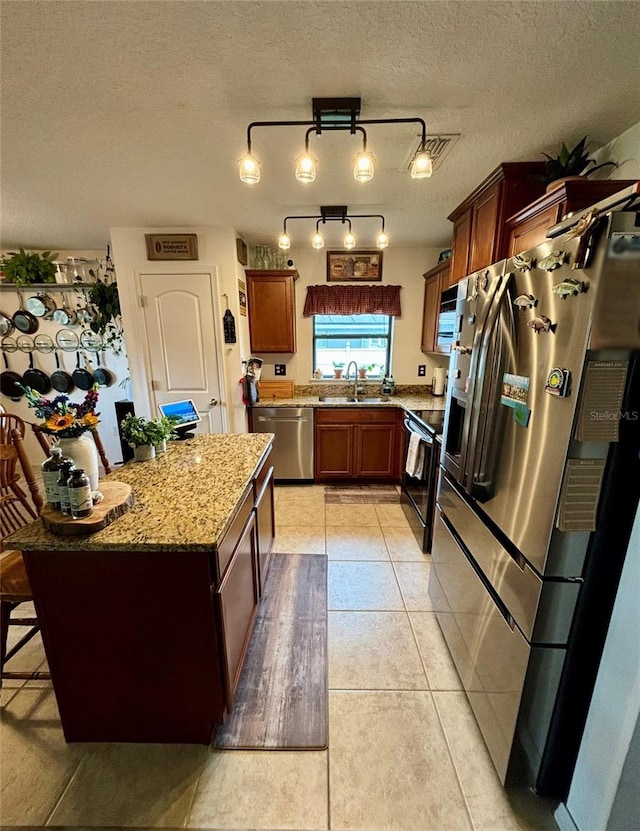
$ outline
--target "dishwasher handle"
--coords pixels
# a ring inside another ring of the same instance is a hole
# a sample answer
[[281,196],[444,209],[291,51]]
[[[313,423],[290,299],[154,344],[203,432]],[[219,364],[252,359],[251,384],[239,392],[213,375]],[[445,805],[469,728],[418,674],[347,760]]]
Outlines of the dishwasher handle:
[[283,423],[305,423],[310,420],[306,417],[276,417],[258,416],[256,420],[259,422],[265,422],[282,424]]

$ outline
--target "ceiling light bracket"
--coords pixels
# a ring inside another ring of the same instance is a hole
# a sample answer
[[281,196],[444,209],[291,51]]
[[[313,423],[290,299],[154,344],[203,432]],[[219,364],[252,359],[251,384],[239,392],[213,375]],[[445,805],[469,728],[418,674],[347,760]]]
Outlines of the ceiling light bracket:
[[361,109],[361,98],[342,98],[333,97],[329,98],[312,98],[312,114],[317,133],[321,133],[323,129],[335,129],[344,130],[349,129],[351,133],[355,133],[357,123]]

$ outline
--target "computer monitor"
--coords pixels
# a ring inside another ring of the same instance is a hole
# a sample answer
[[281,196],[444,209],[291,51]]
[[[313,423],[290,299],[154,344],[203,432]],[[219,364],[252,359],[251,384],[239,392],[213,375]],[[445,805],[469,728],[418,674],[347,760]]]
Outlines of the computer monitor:
[[194,437],[192,431],[201,419],[193,401],[190,399],[175,401],[157,405],[162,416],[180,418],[173,429],[181,440]]

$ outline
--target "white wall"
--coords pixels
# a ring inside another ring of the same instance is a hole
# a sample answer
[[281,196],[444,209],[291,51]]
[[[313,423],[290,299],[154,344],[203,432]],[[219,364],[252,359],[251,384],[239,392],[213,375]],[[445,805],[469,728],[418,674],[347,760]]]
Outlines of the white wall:
[[[217,308],[215,312],[219,328],[217,333],[223,358],[221,371],[223,390],[220,405],[226,413],[227,429],[231,432],[247,432],[246,411],[241,399],[239,381],[242,371],[242,360],[249,357],[248,319],[240,314],[238,291],[238,279],[245,281],[244,269],[238,262],[236,256],[235,232],[230,228],[222,226],[189,227],[111,228],[111,237],[128,348],[133,399],[137,413],[151,417],[152,401],[148,369],[145,361],[146,339],[137,291],[137,279],[140,272],[175,273],[192,273],[197,270],[213,273],[218,283]],[[198,240],[198,261],[147,261],[145,239],[146,233],[196,233]],[[222,324],[222,315],[226,307],[225,293],[236,322],[237,343],[232,345],[224,344]]]
[[640,122],[638,122],[618,137],[591,154],[592,158],[599,164],[609,161],[617,162],[618,167],[607,167],[595,173],[593,178],[619,179],[640,179]]
[[[402,316],[395,319],[392,364],[393,373],[396,384],[422,384],[431,382],[434,365],[448,366],[448,356],[425,355],[420,349],[424,292],[423,274],[437,264],[440,248],[390,248],[384,250],[382,278],[383,284],[402,285],[401,300]],[[264,358],[262,377],[266,379],[275,379],[274,368],[275,363],[284,363],[286,367],[286,378],[298,384],[306,384],[313,380],[312,351],[313,318],[306,318],[302,316],[307,286],[326,283],[326,254],[324,250],[317,251],[310,248],[293,250],[290,254],[300,275],[295,287],[296,295],[297,350],[295,355],[283,354],[268,354],[258,356]],[[424,378],[417,377],[417,364],[427,364],[427,372]]]
[[562,831],[603,831],[610,828],[609,819],[615,805],[624,804],[624,824],[615,824],[617,829],[640,829],[640,771],[628,769],[624,790],[619,785],[632,740],[639,741],[638,727],[640,716],[640,618],[638,608],[640,590],[640,509],[635,520],[590,708],[566,804],[561,805],[555,816]]
[[[112,464],[122,460],[114,407],[114,402],[127,397],[123,384],[129,373],[126,346],[124,342],[121,354],[116,355],[112,350],[107,350],[100,356],[101,364],[114,375],[113,385],[99,388],[98,411],[100,415],[99,430],[107,457]],[[7,411],[14,413],[28,422],[38,421],[33,410],[29,408],[24,397],[17,402],[4,396],[0,396]],[[29,428],[25,443],[30,462],[35,468],[39,467],[44,458],[42,451]],[[0,308],[9,315],[19,308],[17,291],[12,288],[4,288],[0,294]],[[68,257],[81,257],[104,260],[106,250],[91,250],[57,251],[56,259],[64,260]],[[10,370],[23,374],[29,366],[28,354],[17,351],[7,355]],[[50,375],[56,368],[54,353],[44,354],[34,351],[34,366]],[[66,328],[57,323],[40,318],[37,334],[48,334],[54,341],[58,329]],[[62,369],[72,373],[76,366],[76,353],[59,350],[58,354]],[[70,306],[74,308],[84,304],[84,294],[74,292],[64,292]],[[50,284],[47,289],[57,304],[61,305],[62,293],[56,291],[57,284]],[[73,402],[84,400],[85,392],[76,389],[68,395]],[[26,286],[22,293],[26,299],[36,292]],[[82,326],[69,327],[79,336]],[[45,397],[50,398],[59,394],[53,390]],[[21,333],[16,330],[11,336],[17,338]]]

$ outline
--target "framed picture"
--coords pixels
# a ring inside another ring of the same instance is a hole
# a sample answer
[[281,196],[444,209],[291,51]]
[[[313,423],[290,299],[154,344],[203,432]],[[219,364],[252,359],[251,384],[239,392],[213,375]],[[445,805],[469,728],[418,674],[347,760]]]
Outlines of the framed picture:
[[147,260],[198,260],[197,234],[170,234],[145,234],[147,253]]
[[382,280],[382,251],[353,251],[327,251],[327,281],[331,282],[344,281],[360,281],[365,282]]

